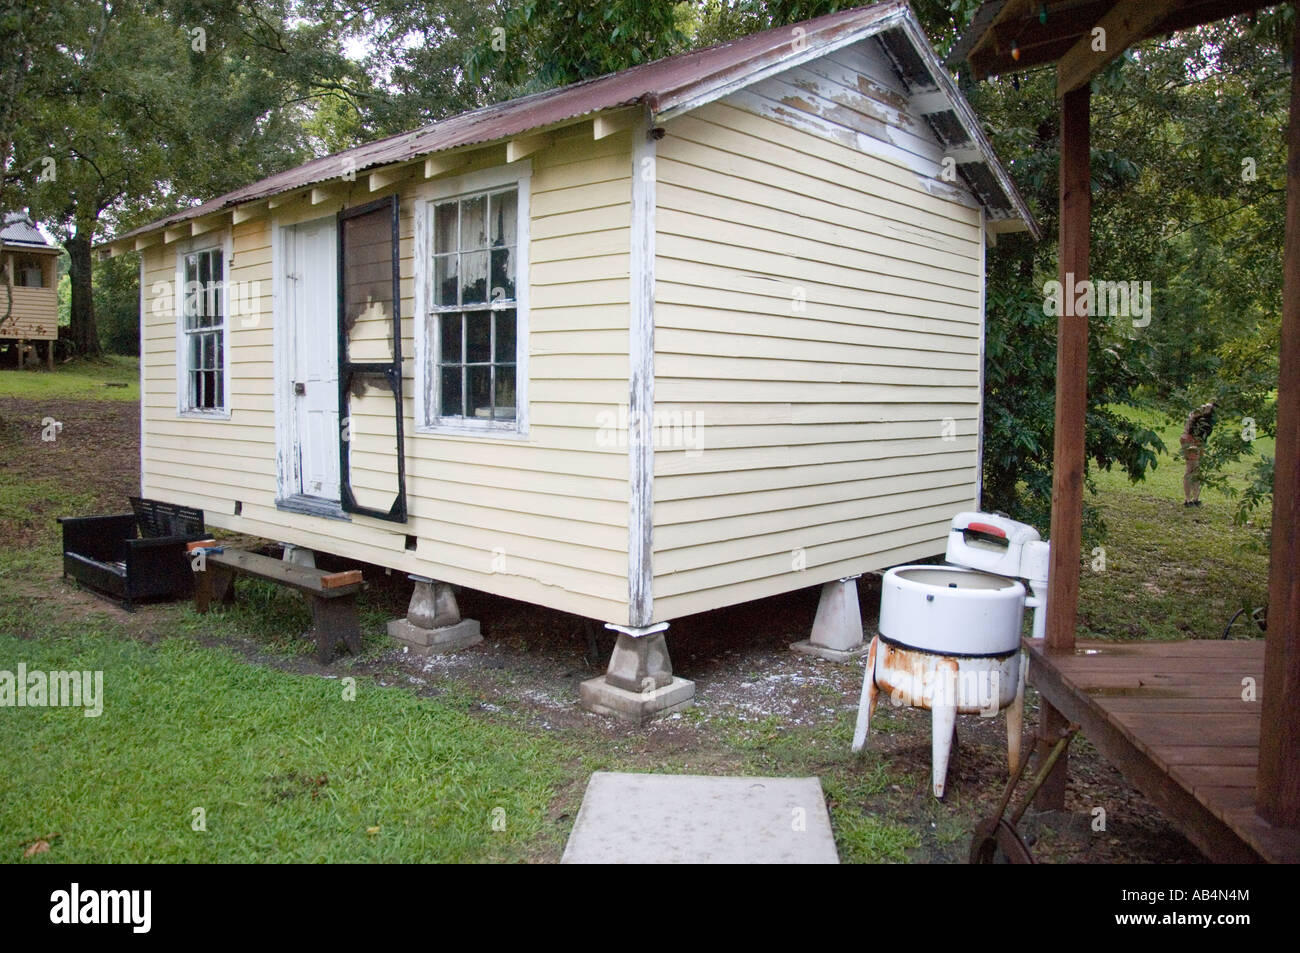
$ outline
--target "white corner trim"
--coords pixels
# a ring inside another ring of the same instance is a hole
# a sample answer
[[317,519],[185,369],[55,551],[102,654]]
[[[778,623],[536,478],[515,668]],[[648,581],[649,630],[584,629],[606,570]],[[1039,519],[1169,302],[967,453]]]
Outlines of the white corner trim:
[[975,509],[982,513],[983,495],[983,467],[985,440],[984,413],[985,407],[986,367],[986,305],[987,271],[986,266],[988,226],[986,213],[981,204],[980,212],[979,273],[980,288],[979,303],[979,374],[978,378],[979,396],[977,415],[977,447]]
[[287,379],[290,352],[293,345],[291,325],[287,313],[287,288],[285,282],[286,263],[285,230],[291,226],[285,225],[281,216],[271,212],[272,280],[272,303],[271,307],[272,335],[274,421],[276,466],[276,499],[285,498],[292,477],[290,456],[293,440],[291,383]]
[[142,497],[146,496],[145,489],[146,443],[147,430],[146,425],[146,415],[147,403],[146,398],[147,336],[146,332],[148,316],[146,309],[146,253],[141,250],[139,264],[139,447],[140,468],[139,479],[139,492]]
[[629,306],[629,526],[628,544],[629,626],[649,626],[653,621],[653,477],[654,343],[656,163],[656,141],[652,135],[652,123],[648,116],[634,127],[632,157]]
[[[425,182],[415,192],[413,212],[413,306],[415,434],[526,440],[529,433],[529,408],[531,179],[532,159],[525,158],[509,164]],[[428,339],[427,320],[433,299],[433,242],[432,207],[434,203],[472,193],[506,187],[515,184],[518,193],[517,224],[518,252],[515,307],[517,324],[516,341],[516,417],[513,423],[486,421],[442,420],[428,413],[427,393],[439,356],[439,341]]]
[[207,233],[176,244],[174,248],[174,303],[173,320],[175,336],[175,364],[177,383],[176,404],[177,416],[195,420],[226,421],[230,419],[233,400],[231,373],[231,329],[230,296],[228,292],[222,294],[223,409],[216,411],[193,410],[187,407],[188,381],[184,326],[184,256],[191,252],[219,247],[223,256],[223,280],[230,283],[234,260],[232,229],[227,226],[224,230]]

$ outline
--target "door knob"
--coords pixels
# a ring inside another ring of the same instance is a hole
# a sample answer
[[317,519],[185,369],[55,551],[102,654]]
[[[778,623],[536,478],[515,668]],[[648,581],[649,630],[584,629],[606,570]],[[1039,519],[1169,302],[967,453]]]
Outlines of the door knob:
[[293,388],[295,396],[301,396],[305,395],[305,382],[294,382]]

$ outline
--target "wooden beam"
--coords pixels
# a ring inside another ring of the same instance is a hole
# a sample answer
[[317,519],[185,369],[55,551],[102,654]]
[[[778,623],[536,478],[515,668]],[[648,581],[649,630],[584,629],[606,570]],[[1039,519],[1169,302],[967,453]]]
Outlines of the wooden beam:
[[307,193],[303,191],[296,191],[281,194],[271,197],[267,202],[267,209],[273,209],[284,206],[296,201]]
[[[1293,64],[1288,132],[1287,199],[1283,266],[1282,313],[1268,609],[1262,693],[1262,707],[1256,810],[1261,818],[1277,827],[1300,828],[1300,729],[1300,570],[1300,542],[1297,537],[1300,484],[1300,68]],[[1300,41],[1300,19],[1294,21],[1293,42]]]
[[541,133],[535,135],[518,138],[508,141],[506,149],[506,159],[507,163],[515,162],[548,146],[554,141],[554,135],[550,133]]
[[327,203],[336,198],[336,193],[334,189],[326,187],[313,187],[310,191],[310,201],[313,206]]
[[617,112],[598,115],[593,119],[593,140],[600,140],[617,133],[630,128],[636,123],[639,114],[637,110],[629,109]]
[[1035,0],[1008,0],[980,39],[968,54],[968,61],[973,65],[981,56],[994,57],[1003,52],[1004,42],[999,35],[999,29],[1007,29],[1007,25],[1017,25],[1030,14],[1036,5]]
[[403,165],[375,171],[369,174],[369,191],[376,192],[402,181],[409,177],[415,169],[409,165]]
[[189,237],[191,233],[189,221],[177,225],[164,230],[164,243],[170,244],[181,238]]
[[463,154],[455,155],[431,156],[425,159],[423,176],[427,179],[435,178],[458,170],[468,165],[468,156]]
[[917,94],[912,96],[909,101],[909,105],[920,115],[926,115],[952,110],[952,102],[943,91],[932,91]]
[[944,158],[952,158],[956,164],[982,163],[986,161],[984,154],[976,148],[970,146],[966,147],[947,148],[944,152]]
[[232,213],[232,224],[237,225],[265,214],[270,207],[269,202],[256,202],[236,207]]
[[[1067,291],[1089,278],[1090,224],[1090,89],[1087,85],[1066,95],[1061,103],[1061,131],[1059,189],[1059,280],[1063,288],[1058,325],[1050,567],[1045,641],[1047,652],[1073,653],[1079,594],[1087,384],[1089,315],[1076,313],[1075,302]],[[1037,803],[1042,809],[1063,810],[1068,756],[1062,756],[1039,792]],[[1050,739],[1067,725],[1066,719],[1050,704],[1043,703],[1039,763],[1052,746]]]
[[[158,243],[162,241],[163,237],[162,232],[154,232],[150,234],[138,237],[134,241],[132,245],[132,250],[139,251]],[[120,248],[120,246],[116,243],[109,249]]]
[[193,220],[190,225],[190,236],[196,236],[201,235],[215,230],[224,226],[228,218],[228,213],[223,212],[215,215]]
[[[1185,0],[1143,0],[1139,2],[1126,2],[1122,0],[1097,22],[1096,26],[1086,32],[1061,59],[1058,65],[1057,96],[1062,96],[1089,83],[1104,67],[1117,58],[1129,47],[1145,38],[1153,26],[1163,20],[1177,7],[1185,4]],[[1105,32],[1095,37],[1093,32],[1099,29]]]

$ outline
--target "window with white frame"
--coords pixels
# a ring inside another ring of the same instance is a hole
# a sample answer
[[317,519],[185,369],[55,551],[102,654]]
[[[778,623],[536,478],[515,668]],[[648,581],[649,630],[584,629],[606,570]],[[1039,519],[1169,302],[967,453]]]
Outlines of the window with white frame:
[[492,430],[517,430],[520,426],[520,399],[525,382],[517,358],[526,307],[521,261],[526,260],[526,228],[520,228],[522,182],[511,183],[436,200],[428,207],[431,230],[431,297],[425,318],[425,421],[430,425]]
[[209,413],[224,413],[226,409],[225,354],[226,317],[223,248],[219,246],[182,253],[179,271],[181,279],[180,350],[179,359],[182,370],[182,412]]

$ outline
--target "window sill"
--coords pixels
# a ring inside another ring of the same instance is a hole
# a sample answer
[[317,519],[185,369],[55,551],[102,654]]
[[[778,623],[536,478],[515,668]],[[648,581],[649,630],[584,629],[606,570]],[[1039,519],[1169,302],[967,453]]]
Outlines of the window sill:
[[178,412],[178,417],[189,419],[228,421],[231,417],[231,412],[228,410],[216,411],[194,410],[182,410]]
[[419,435],[500,439],[518,442],[530,439],[527,431],[512,427],[498,427],[470,424],[438,423],[415,427],[415,432]]

